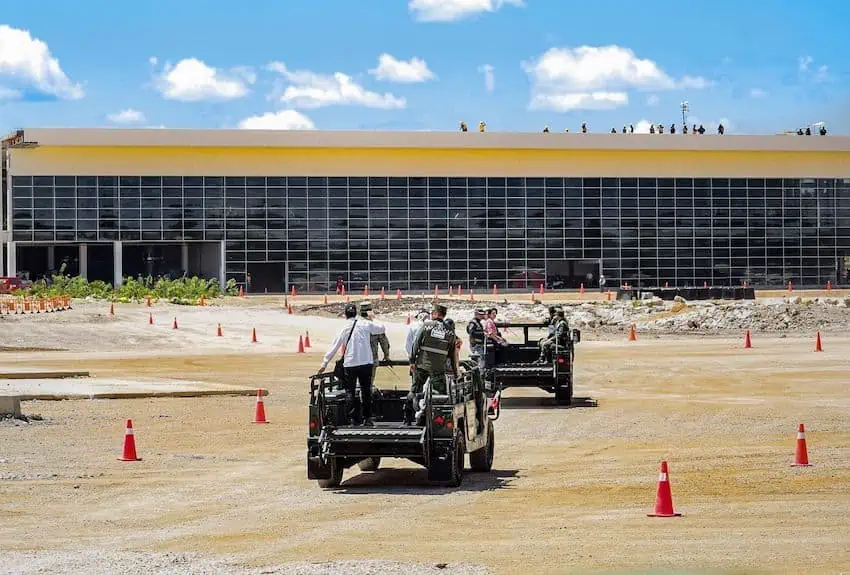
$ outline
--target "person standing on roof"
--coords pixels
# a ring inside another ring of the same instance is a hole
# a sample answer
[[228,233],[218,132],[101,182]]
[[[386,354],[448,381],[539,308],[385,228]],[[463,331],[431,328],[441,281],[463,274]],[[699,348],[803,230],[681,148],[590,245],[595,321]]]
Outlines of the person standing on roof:
[[[374,361],[372,365],[372,382],[374,383],[378,365],[378,348],[380,347],[383,353],[383,360],[387,362],[390,358],[390,343],[386,333],[370,335],[370,343]],[[360,307],[360,315],[363,321],[373,322],[375,315],[370,301],[362,301]]]
[[[385,327],[379,323],[357,317],[356,304],[350,303],[345,306],[344,312],[347,322],[335,337],[317,373],[322,374],[339,349],[344,346],[343,365],[345,372],[344,387],[354,400],[355,405],[353,419],[354,425],[374,425],[372,418],[372,365],[374,361],[371,346],[371,335],[385,333]],[[360,398],[356,397],[356,387],[359,382]]]
[[[409,407],[411,411],[406,410],[405,421],[410,422],[409,414],[416,412],[419,404],[417,398],[423,391],[426,381],[428,381],[433,392],[441,394],[447,394],[446,371],[456,377],[458,372],[457,357],[455,350],[455,334],[446,325],[444,320],[448,310],[444,305],[434,304],[432,308],[431,319],[424,323],[415,340],[409,360],[412,377]],[[417,424],[422,425],[420,411],[417,418]],[[450,370],[447,369],[447,358],[449,361]]]

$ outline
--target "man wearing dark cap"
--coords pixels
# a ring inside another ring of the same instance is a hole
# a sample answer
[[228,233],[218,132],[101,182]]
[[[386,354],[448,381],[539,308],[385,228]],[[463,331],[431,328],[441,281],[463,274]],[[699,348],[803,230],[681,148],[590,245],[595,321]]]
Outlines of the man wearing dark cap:
[[[444,322],[447,311],[447,307],[435,303],[432,308],[431,320],[426,321],[418,333],[409,358],[412,377],[410,403],[405,415],[406,422],[410,422],[412,413],[416,412],[418,395],[422,393],[425,383],[430,379],[431,388],[435,393],[447,394],[446,374],[448,358],[451,374],[456,377],[458,372],[457,355],[454,350],[456,342],[454,332],[448,328]],[[418,426],[422,424],[421,413],[417,420]]]
[[[383,353],[383,360],[389,360],[390,350],[390,343],[386,333],[370,335],[370,342],[374,361],[372,369],[372,378],[373,384],[376,375],[378,364],[378,348],[380,347]],[[360,314],[362,321],[367,321],[371,323],[374,319],[375,315],[370,301],[363,301],[360,305]]]
[[483,322],[487,311],[482,308],[477,308],[474,317],[467,325],[467,333],[469,336],[470,354],[478,357],[477,358],[480,372],[483,374],[485,366],[486,352],[486,336]]

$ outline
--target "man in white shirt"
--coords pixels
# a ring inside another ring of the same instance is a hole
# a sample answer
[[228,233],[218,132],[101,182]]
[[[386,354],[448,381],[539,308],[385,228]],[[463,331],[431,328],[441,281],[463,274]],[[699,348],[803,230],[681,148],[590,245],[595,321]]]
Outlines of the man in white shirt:
[[[385,333],[385,328],[382,324],[363,318],[358,318],[356,305],[350,302],[345,308],[346,324],[336,336],[324,357],[318,373],[323,373],[341,346],[344,347],[343,363],[345,374],[344,387],[354,400],[353,424],[359,425],[362,417],[363,424],[369,426],[374,425],[371,414],[372,406],[372,366],[375,361],[372,353],[371,336]],[[356,398],[356,386],[359,382],[361,398]]]
[[405,346],[405,353],[407,358],[411,355],[416,336],[418,332],[424,324],[425,321],[430,318],[430,313],[426,310],[421,310],[416,314],[415,321],[408,326],[407,336]]

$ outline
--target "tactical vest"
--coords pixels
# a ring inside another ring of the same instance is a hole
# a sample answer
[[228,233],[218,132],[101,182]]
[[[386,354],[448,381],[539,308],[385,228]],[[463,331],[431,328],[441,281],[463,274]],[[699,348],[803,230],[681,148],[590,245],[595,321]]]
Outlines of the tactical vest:
[[422,326],[423,334],[416,363],[417,367],[434,372],[443,372],[447,356],[448,358],[454,342],[454,338],[452,332],[440,321],[431,320]]
[[484,329],[479,319],[472,319],[467,326],[467,332],[470,337],[469,342],[471,346],[484,345],[486,340]]

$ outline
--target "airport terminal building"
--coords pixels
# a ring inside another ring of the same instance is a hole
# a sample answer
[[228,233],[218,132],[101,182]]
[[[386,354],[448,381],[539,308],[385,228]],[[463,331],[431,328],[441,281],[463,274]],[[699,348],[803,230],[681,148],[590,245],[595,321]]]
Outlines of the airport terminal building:
[[348,289],[428,290],[460,285],[467,289],[527,289],[544,281],[549,288],[597,288],[601,273],[613,289],[624,283],[643,287],[712,285],[799,286],[847,285],[850,265],[850,137],[653,135],[468,132],[362,132],[129,129],[24,129],[3,140],[3,275],[28,274],[34,280],[65,264],[67,273],[118,283],[127,276],[189,273],[250,284],[250,291],[332,291],[340,278]]

